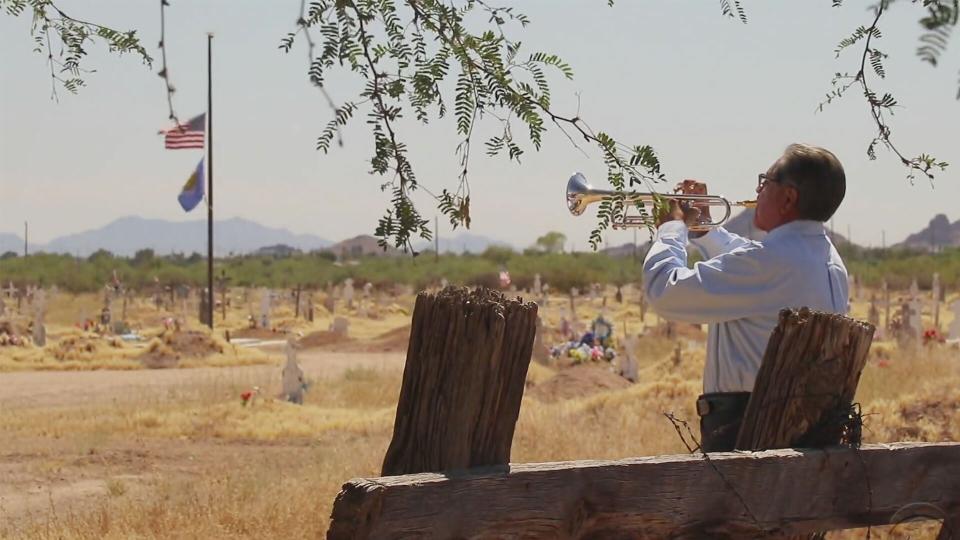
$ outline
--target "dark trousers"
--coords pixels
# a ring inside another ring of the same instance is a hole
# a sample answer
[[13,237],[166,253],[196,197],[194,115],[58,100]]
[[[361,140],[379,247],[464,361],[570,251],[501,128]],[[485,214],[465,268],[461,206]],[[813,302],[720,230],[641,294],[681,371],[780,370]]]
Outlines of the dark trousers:
[[729,393],[710,393],[699,396],[697,403],[697,411],[700,418],[701,446],[702,452],[721,452],[734,450],[737,438],[750,396],[750,392],[731,392]]

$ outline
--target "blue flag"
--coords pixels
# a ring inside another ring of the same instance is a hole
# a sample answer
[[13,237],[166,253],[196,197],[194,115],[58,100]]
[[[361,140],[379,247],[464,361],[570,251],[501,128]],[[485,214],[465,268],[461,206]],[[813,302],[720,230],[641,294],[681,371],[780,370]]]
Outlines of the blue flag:
[[203,201],[205,184],[204,162],[202,158],[196,169],[184,185],[182,190],[178,197],[178,200],[183,209],[188,212],[195,208],[199,202]]

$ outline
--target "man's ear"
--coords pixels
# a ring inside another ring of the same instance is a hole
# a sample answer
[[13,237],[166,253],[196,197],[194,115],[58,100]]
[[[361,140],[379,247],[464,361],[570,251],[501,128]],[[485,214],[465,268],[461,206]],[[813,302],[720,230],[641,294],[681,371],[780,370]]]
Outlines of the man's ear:
[[797,189],[792,185],[788,185],[784,191],[784,199],[780,210],[782,214],[789,214],[798,212],[799,194]]

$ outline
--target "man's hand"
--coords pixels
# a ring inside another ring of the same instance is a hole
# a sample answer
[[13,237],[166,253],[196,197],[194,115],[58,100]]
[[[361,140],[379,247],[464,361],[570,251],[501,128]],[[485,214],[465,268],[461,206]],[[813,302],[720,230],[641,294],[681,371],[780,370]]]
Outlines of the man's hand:
[[[691,179],[687,179],[677,185],[674,192],[680,194],[689,194],[704,195],[708,194],[706,183]],[[703,203],[699,203],[694,205],[694,206],[700,210],[700,217],[707,221],[711,220],[710,209],[709,205]]]
[[669,206],[659,213],[655,221],[657,227],[661,226],[665,222],[677,220],[683,221],[689,227],[699,222],[701,213],[699,209],[686,203],[679,202],[674,199],[668,199]]
[[[684,221],[689,227],[698,224],[702,219],[710,220],[709,206],[705,204],[691,204],[683,200],[671,198],[667,207],[658,212],[655,222],[657,227],[668,221],[679,220]],[[673,192],[677,194],[707,194],[707,187],[705,183],[695,180],[687,179],[677,185]]]

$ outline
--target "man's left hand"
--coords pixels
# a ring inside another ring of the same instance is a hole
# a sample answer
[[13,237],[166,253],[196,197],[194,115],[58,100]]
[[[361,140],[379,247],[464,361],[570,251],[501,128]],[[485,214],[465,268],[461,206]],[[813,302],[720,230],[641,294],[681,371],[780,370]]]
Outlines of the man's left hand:
[[658,215],[655,223],[658,228],[665,222],[678,220],[683,221],[689,227],[699,223],[701,212],[697,207],[690,205],[681,203],[674,199],[670,199],[668,207]]

